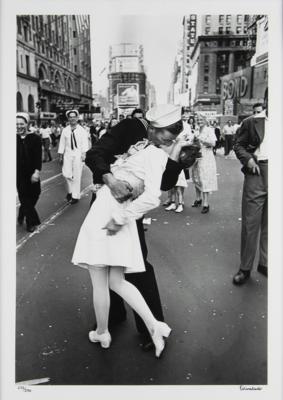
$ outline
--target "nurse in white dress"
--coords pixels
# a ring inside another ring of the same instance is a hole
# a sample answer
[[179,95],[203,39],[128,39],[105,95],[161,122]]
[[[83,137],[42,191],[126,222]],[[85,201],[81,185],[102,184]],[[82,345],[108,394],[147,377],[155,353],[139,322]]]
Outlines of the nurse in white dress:
[[196,161],[192,168],[192,179],[195,186],[196,194],[196,199],[192,206],[193,207],[199,207],[203,203],[203,207],[201,213],[205,214],[209,212],[209,205],[208,203],[209,193],[218,190],[217,179],[217,174],[215,157],[213,153],[213,149],[217,140],[213,128],[207,125],[207,120],[204,114],[199,113],[197,119],[199,129],[195,131],[195,136],[199,141],[201,148],[201,153],[202,157],[196,160]]
[[[127,181],[133,189],[132,199],[124,203],[117,202],[105,184],[97,191],[97,199],[93,204],[80,230],[77,240],[72,260],[73,263],[89,270],[93,287],[93,300],[97,323],[97,330],[89,332],[89,339],[93,342],[99,342],[104,349],[110,346],[111,338],[108,328],[109,302],[109,288],[122,297],[142,318],[150,333],[154,344],[156,357],[159,357],[165,346],[164,337],[168,337],[171,330],[167,324],[156,320],[137,288],[124,278],[124,273],[137,272],[143,272],[145,268],[136,225],[136,220],[159,205],[161,193],[160,189],[162,176],[169,157],[177,161],[184,142],[175,140],[182,128],[180,107],[169,105],[163,105],[151,109],[147,114],[147,118],[151,123],[152,128],[149,133],[149,140],[145,140],[130,148],[127,154],[120,158],[112,167],[112,174],[118,179]],[[165,151],[170,145],[170,155]]]

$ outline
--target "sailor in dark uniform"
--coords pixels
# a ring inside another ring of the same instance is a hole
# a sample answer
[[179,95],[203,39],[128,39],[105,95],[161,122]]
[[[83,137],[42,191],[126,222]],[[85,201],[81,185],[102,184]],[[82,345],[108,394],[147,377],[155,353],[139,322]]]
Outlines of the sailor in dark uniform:
[[[127,183],[115,179],[110,170],[110,165],[116,160],[115,156],[126,153],[130,147],[147,138],[148,123],[145,119],[137,118],[126,119],[123,120],[111,129],[111,131],[103,136],[86,154],[86,165],[92,170],[94,185],[105,184],[110,188],[112,194],[118,201],[122,202],[128,199],[131,195],[131,189]],[[152,266],[147,260],[147,250],[142,219],[138,219],[137,224],[141,247],[146,267],[146,271],[142,273],[137,273],[127,274],[126,278],[137,287],[142,294],[155,317],[160,321],[164,321],[163,313],[157,284],[154,271]],[[169,158],[163,176],[160,190],[167,191],[174,186],[183,167],[178,163]],[[109,322],[110,326],[120,322],[126,319],[126,312],[124,304],[121,298],[111,291],[111,302],[109,318]],[[143,322],[137,314],[135,314],[137,329],[143,336],[143,349],[146,350],[153,348],[151,338],[146,327]],[[167,110],[165,106],[164,115],[160,115],[161,126],[170,125],[170,114],[166,115]]]
[[33,232],[40,223],[39,217],[35,208],[37,202],[41,191],[39,171],[41,170],[42,158],[42,146],[40,137],[34,133],[28,132],[28,127],[30,120],[28,113],[17,113],[16,117],[17,137],[17,188],[20,205],[18,217],[18,222],[21,226],[26,219],[26,228],[28,232]]

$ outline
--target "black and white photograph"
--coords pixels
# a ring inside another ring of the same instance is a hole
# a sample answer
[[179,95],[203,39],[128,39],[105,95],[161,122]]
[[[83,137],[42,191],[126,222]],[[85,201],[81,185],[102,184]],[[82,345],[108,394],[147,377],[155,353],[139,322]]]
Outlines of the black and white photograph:
[[[5,218],[1,233],[1,320],[1,382],[3,399],[87,398],[142,398],[146,397],[192,399],[282,399],[282,379],[282,140],[279,127],[282,123],[282,5],[280,1],[226,3],[201,1],[197,6],[185,1],[116,1],[48,2],[41,6],[30,0],[25,4],[3,1],[1,52],[5,56],[1,66],[2,103],[1,168],[1,217]],[[10,127],[16,118],[16,136]]]

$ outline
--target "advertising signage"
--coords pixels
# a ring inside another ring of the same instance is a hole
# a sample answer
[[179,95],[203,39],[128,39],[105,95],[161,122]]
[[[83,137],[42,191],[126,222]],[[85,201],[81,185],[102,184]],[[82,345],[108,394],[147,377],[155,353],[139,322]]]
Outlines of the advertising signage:
[[138,106],[139,104],[139,85],[136,83],[118,83],[117,86],[117,96],[118,106]]
[[245,69],[222,77],[222,98],[224,101],[228,99],[234,99],[245,98],[249,99],[251,96],[251,82],[252,68],[250,67]]

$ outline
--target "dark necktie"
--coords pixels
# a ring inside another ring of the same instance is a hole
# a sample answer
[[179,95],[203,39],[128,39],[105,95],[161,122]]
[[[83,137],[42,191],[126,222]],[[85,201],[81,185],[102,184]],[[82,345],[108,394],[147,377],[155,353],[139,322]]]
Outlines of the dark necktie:
[[74,150],[74,148],[77,148],[76,138],[75,137],[74,130],[71,130],[71,149]]

